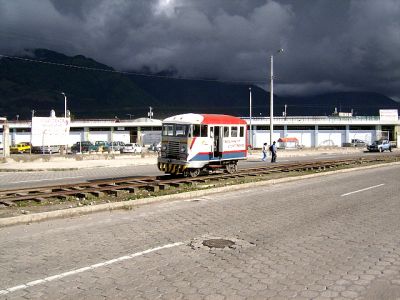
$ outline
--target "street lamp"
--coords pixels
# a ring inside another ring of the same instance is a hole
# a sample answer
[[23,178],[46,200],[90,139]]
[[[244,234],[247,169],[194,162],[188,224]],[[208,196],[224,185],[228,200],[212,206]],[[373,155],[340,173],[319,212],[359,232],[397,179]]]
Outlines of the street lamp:
[[65,105],[64,109],[65,107],[65,116],[63,117],[67,118],[67,98],[64,92],[61,92],[61,93],[64,97],[65,103],[64,107]]
[[[270,145],[272,145],[273,139],[273,98],[273,55],[271,55],[270,60]],[[277,49],[277,54],[283,52],[283,49],[279,49],[278,51]]]

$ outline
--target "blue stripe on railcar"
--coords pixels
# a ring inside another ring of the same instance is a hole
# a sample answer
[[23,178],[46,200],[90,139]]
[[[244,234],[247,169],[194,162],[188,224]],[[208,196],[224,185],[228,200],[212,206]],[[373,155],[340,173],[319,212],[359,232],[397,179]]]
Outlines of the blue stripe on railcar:
[[214,157],[213,158],[212,153],[201,153],[194,156],[190,161],[208,161],[206,160],[217,161],[223,159],[236,159],[245,158],[246,156],[245,152],[232,152],[228,153],[224,153],[223,152],[222,157]]

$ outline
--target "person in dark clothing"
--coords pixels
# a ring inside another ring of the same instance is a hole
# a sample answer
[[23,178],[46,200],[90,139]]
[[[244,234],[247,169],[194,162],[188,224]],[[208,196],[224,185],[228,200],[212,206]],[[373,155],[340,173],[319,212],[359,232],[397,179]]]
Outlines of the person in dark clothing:
[[277,154],[276,142],[274,141],[272,145],[270,146],[271,156],[271,163],[275,163],[276,162]]

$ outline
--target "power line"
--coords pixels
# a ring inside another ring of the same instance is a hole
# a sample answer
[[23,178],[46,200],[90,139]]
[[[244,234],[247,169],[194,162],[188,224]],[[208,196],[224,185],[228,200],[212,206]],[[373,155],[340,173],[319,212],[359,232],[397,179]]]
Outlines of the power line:
[[195,81],[218,82],[225,83],[248,84],[255,84],[266,83],[266,81],[245,81],[225,80],[211,79],[188,77],[174,77],[163,75],[158,75],[141,73],[135,72],[119,71],[111,69],[105,69],[90,67],[80,66],[69,64],[58,63],[45,61],[26,58],[1,54],[0,53],[0,57],[19,60],[27,62],[38,63],[44,64],[64,67],[69,68],[81,69],[89,71],[98,71],[103,72],[116,73],[128,75],[132,75],[155,78],[177,80],[190,80]]

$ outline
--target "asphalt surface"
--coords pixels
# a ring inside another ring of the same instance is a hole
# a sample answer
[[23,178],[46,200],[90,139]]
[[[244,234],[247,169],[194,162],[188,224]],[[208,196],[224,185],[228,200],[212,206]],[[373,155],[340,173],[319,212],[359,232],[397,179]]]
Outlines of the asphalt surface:
[[[74,170],[60,171],[43,171],[25,172],[21,171],[17,172],[0,172],[0,189],[8,189],[27,188],[47,186],[59,184],[71,184],[76,183],[89,182],[93,180],[109,178],[155,176],[164,174],[157,169],[156,165],[136,165],[138,166],[99,167]],[[279,152],[277,163],[289,163],[297,161],[312,160],[337,159],[353,156],[354,154],[322,154],[294,157],[279,157]],[[245,161],[239,161],[239,168],[246,168],[270,164],[270,161],[262,162],[261,158],[251,158]],[[363,153],[361,152],[356,154],[362,156],[373,155],[377,153]]]
[[[269,185],[227,193],[216,194],[194,199],[142,206],[136,209],[93,214],[86,216],[4,228],[0,230],[0,299],[156,299],[287,299],[292,297],[298,299],[398,299],[400,295],[400,188],[398,184],[400,166],[394,165],[371,169],[323,176],[276,185]],[[223,239],[235,243],[226,248],[208,248],[202,241]]]

